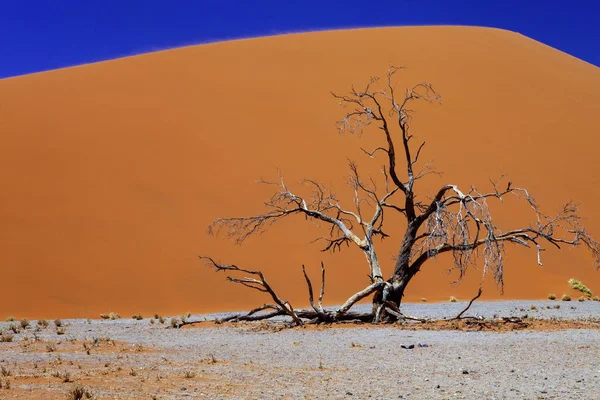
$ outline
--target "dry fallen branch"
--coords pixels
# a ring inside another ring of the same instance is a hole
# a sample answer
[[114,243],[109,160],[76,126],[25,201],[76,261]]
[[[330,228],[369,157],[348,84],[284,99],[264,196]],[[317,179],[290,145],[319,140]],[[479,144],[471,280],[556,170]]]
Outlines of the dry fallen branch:
[[458,314],[453,318],[450,320],[456,320],[461,319],[462,315],[470,308],[474,301],[480,297],[482,293],[482,289],[481,286],[478,290],[478,293],[471,299],[466,307]]
[[[241,272],[259,277],[259,279],[245,277],[243,278],[236,278],[231,276],[227,276],[228,280],[259,291],[268,293],[272,298],[276,305],[265,305],[251,311],[247,314],[245,318],[253,318],[248,320],[259,320],[261,316],[253,315],[257,312],[269,308],[274,308],[273,316],[286,314],[291,317],[294,323],[298,325],[303,324],[290,303],[282,300],[278,296],[266,280],[262,272],[244,269],[238,267],[234,265],[225,265],[215,262],[212,258],[205,256],[200,256],[200,258],[206,260],[207,265],[214,267],[218,271],[232,271]],[[237,320],[243,320],[238,317]]]

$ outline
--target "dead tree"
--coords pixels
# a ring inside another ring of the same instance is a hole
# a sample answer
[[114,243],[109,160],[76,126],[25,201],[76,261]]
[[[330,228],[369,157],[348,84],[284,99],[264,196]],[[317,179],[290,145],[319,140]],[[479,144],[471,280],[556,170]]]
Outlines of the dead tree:
[[[474,186],[465,191],[453,184],[444,185],[426,201],[416,200],[415,189],[416,182],[434,172],[428,163],[418,166],[425,142],[413,145],[414,138],[410,130],[411,104],[418,101],[439,102],[440,98],[429,83],[421,83],[400,94],[395,91],[395,77],[401,68],[391,66],[385,79],[372,78],[362,90],[351,89],[348,95],[332,94],[347,111],[337,125],[341,132],[360,134],[369,126],[375,126],[383,139],[381,146],[369,151],[362,149],[371,159],[382,154],[384,163],[381,169],[383,188],[379,188],[374,179],[363,179],[355,162],[349,162],[350,184],[354,192],[353,209],[343,208],[334,194],[315,180],[305,180],[301,183],[313,189],[310,197],[302,197],[289,189],[281,175],[276,182],[260,181],[275,188],[275,194],[265,203],[268,211],[254,216],[216,219],[209,228],[209,233],[223,233],[240,244],[249,236],[265,231],[278,220],[296,215],[319,221],[329,228],[323,250],[340,251],[343,245],[356,245],[364,254],[368,264],[370,281],[364,289],[354,294],[338,310],[328,311],[313,305],[311,282],[305,274],[313,309],[296,315],[321,321],[346,320],[350,309],[356,302],[368,296],[373,297],[373,311],[367,316],[359,316],[361,320],[377,321],[401,318],[400,306],[406,287],[428,261],[446,253],[451,256],[460,280],[470,266],[482,262],[484,276],[491,273],[502,291],[503,286],[504,246],[510,244],[536,248],[538,265],[542,265],[543,246],[548,244],[560,249],[562,245],[583,246],[590,250],[595,260],[595,267],[600,269],[600,246],[583,227],[575,204],[567,203],[557,215],[550,216],[543,213],[526,189],[515,187],[509,182],[501,187],[493,181],[489,192],[480,192]],[[376,254],[375,237],[388,237],[384,230],[384,216],[387,212],[400,213],[405,220],[406,229],[400,242],[392,274],[385,279]],[[494,222],[487,202],[496,201],[502,203],[509,197],[525,202],[531,209],[533,223],[526,227],[502,230]],[[285,305],[279,304],[277,312],[289,314]]]

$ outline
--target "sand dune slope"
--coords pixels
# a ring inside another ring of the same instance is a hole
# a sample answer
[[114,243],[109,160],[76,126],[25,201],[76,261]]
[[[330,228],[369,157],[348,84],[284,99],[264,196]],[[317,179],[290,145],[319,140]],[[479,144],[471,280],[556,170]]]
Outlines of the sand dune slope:
[[[329,91],[342,92],[367,80],[370,75],[384,74],[389,62],[409,67],[401,76],[400,86],[429,80],[443,97],[443,106],[420,106],[413,125],[416,134],[428,142],[423,158],[432,160],[444,174],[421,184],[423,198],[445,183],[488,188],[488,178],[504,174],[518,186],[528,187],[549,213],[571,198],[579,202],[589,230],[600,237],[600,213],[596,207],[600,190],[600,165],[597,160],[600,100],[600,69],[517,34],[493,29],[449,27],[412,27],[309,33],[195,46],[15,78],[0,80],[0,269],[0,316],[93,317],[104,311],[174,313],[245,308],[264,302],[255,292],[239,291],[196,259],[200,253],[263,270],[286,299],[305,304],[300,266],[304,263],[316,278],[320,259],[328,265],[327,303],[336,303],[365,284],[367,271],[362,255],[353,249],[331,256],[309,241],[326,232],[300,218],[278,224],[268,233],[248,241],[241,247],[206,234],[206,227],[214,217],[259,213],[270,190],[254,183],[258,178],[274,178],[279,168],[292,186],[302,177],[315,178],[331,186],[345,201],[346,156],[356,160],[365,172],[376,172],[380,163],[366,158],[357,148],[373,146],[382,138],[368,133],[361,138],[338,135],[333,124],[342,112]],[[546,251],[544,268],[537,267],[534,252],[508,248],[505,298],[534,298],[567,291],[567,279],[575,276],[600,292],[600,273],[593,270],[591,258],[583,250]],[[456,276],[444,274],[449,264],[442,259],[426,267],[409,290],[408,300],[471,296],[480,278],[475,270],[459,288],[448,285]],[[504,228],[529,223],[527,210],[508,208],[501,221]],[[379,247],[381,261],[390,269],[400,229],[390,229],[395,235]],[[486,298],[496,298],[501,294],[488,284]],[[341,281],[341,272],[350,272],[354,277]]]

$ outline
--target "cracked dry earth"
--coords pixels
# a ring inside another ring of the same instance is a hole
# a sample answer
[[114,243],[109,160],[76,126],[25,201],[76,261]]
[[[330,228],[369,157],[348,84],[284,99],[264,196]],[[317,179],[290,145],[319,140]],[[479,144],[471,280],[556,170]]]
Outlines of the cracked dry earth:
[[[584,323],[533,325],[529,328],[509,327],[501,332],[475,329],[466,323],[451,326],[385,325],[369,327],[358,325],[284,329],[278,324],[217,324],[206,322],[174,330],[158,321],[123,319],[112,321],[67,320],[64,334],[58,336],[53,324],[36,332],[35,325],[14,336],[13,341],[0,343],[0,399],[67,399],[69,391],[78,384],[90,389],[96,399],[193,399],[197,398],[284,399],[548,399],[600,399],[600,324],[596,321]],[[9,323],[0,323],[0,329],[7,329]]]

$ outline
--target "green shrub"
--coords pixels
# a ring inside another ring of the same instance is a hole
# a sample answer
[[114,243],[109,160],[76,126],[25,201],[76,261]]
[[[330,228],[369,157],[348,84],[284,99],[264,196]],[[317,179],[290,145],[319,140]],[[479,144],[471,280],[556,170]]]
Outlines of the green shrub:
[[571,286],[574,289],[579,291],[583,293],[588,297],[592,296],[592,291],[587,287],[580,281],[574,279],[570,279],[568,282]]

